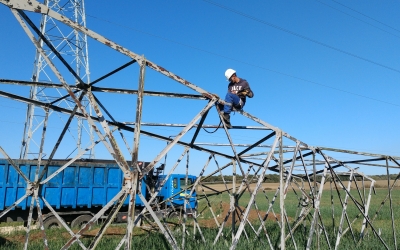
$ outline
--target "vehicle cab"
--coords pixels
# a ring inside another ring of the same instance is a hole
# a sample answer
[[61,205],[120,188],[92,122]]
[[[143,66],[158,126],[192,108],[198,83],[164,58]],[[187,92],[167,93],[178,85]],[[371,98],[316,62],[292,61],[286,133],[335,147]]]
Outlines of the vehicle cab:
[[[185,196],[189,195],[191,191],[191,186],[196,180],[196,176],[188,175],[187,186],[186,185],[186,174],[171,174],[160,191],[158,196],[162,199],[159,200],[165,200],[170,199],[166,202],[166,206],[169,207],[173,206],[176,209],[183,209]],[[187,211],[191,210],[195,210],[197,207],[197,200],[196,198],[197,194],[195,189],[189,199],[187,207]],[[165,179],[167,175],[159,175],[159,183]]]

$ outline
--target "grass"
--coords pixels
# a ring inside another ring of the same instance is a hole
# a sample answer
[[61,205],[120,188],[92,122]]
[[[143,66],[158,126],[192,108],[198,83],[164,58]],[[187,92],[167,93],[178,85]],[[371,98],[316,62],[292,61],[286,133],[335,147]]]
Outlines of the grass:
[[[199,250],[226,249],[232,244],[231,226],[224,227],[223,236],[213,245],[214,240],[218,232],[218,228],[205,226],[200,229],[207,242],[204,243],[198,229],[194,235],[191,219],[188,223],[188,231],[190,235],[186,237],[185,248]],[[320,210],[322,221],[326,229],[328,240],[331,247],[335,246],[337,230],[342,213],[342,209],[337,192],[333,193],[333,207],[331,203],[331,194],[329,190],[325,190],[321,199]],[[360,240],[362,221],[361,216],[352,224],[353,234],[349,230],[341,239],[339,249],[383,249],[384,247],[377,236],[373,232],[368,224],[366,234],[359,245],[355,244]],[[137,249],[171,249],[164,235],[156,231],[144,231],[135,227],[132,248]],[[394,248],[394,242],[392,234],[391,214],[389,207],[389,200],[373,222],[374,228],[378,231],[390,250]],[[264,233],[258,238],[248,224],[245,228],[246,234],[243,232],[236,249],[269,249],[269,244]],[[96,249],[115,249],[125,233],[126,225],[114,225],[102,239]],[[309,234],[311,217],[307,217],[294,233],[294,242],[290,238],[286,243],[286,249],[294,249],[295,243],[298,249],[305,249]],[[22,249],[25,238],[25,232],[15,232],[9,235],[0,235],[0,249]],[[71,236],[63,229],[46,230],[49,249],[60,249]],[[299,197],[293,192],[288,192],[285,201],[285,208],[291,225],[293,225],[299,210]],[[280,229],[275,220],[267,220],[265,225],[272,247],[278,249],[280,242]],[[226,205],[230,202],[228,194],[210,197],[215,214],[220,214],[221,218],[225,216],[227,209]],[[400,241],[400,210],[395,208],[400,207],[400,189],[392,192],[397,241]],[[387,189],[376,189],[376,195],[372,196],[369,215],[371,220],[387,194]],[[43,249],[43,240],[40,230],[33,230],[30,237],[29,249]],[[329,249],[323,230],[318,236],[314,234],[311,249]],[[348,198],[347,207],[347,213],[349,221],[353,221],[360,213],[352,200]],[[269,208],[264,193],[259,193],[255,199],[259,209],[264,212]],[[82,241],[85,246],[89,245],[99,227],[96,227],[82,237]],[[180,249],[182,245],[182,231],[171,226],[171,231]],[[199,221],[206,220],[213,222],[211,212],[207,208],[199,218]],[[245,207],[249,201],[250,195],[246,193],[240,199],[239,206]],[[281,214],[278,194],[273,209],[276,214]],[[358,192],[352,191],[352,195],[360,204],[364,204]],[[266,191],[267,196],[271,201],[275,191]],[[205,200],[200,200],[199,205],[199,210],[206,206]],[[257,229],[260,223],[256,217],[252,224]],[[70,249],[82,249],[76,242]],[[346,192],[340,191],[340,196],[344,202]],[[342,226],[344,230],[348,225],[345,220]],[[289,229],[285,228],[287,234]]]
[[[360,236],[363,219],[358,208],[350,198],[347,199],[347,216],[350,222],[355,221],[352,226],[353,235],[349,230],[340,241],[340,249],[351,246],[354,249],[377,249],[384,248],[378,237],[372,232],[371,227],[367,225],[366,235],[359,245],[355,247],[356,242],[360,241]],[[335,246],[337,231],[343,211],[339,196],[337,192],[333,193],[333,206],[331,202],[331,195],[330,190],[325,190],[321,199],[320,210],[322,220],[327,232],[329,242],[333,248]],[[381,234],[384,241],[390,249],[394,248],[394,242],[392,232],[392,217],[389,207],[389,201],[388,199],[372,223],[376,231]],[[286,214],[289,218],[289,221],[293,224],[299,208],[299,197],[292,192],[288,192],[285,201]],[[400,207],[400,189],[392,190],[392,201],[394,222],[396,229],[396,235],[397,241],[400,241],[400,227],[400,210],[395,208]],[[387,189],[376,189],[376,193],[372,197],[369,211],[371,222],[374,217],[375,213],[381,205],[387,194]],[[306,218],[305,223],[306,227],[301,226],[294,234],[296,244],[300,249],[305,248],[307,242],[305,240],[309,237],[310,218]],[[280,229],[274,221],[267,221],[267,231],[270,235],[271,241],[276,245],[280,238]],[[264,194],[258,193],[255,199],[260,211],[266,211],[268,206]],[[318,243],[321,249],[329,248],[323,234],[322,234],[318,241],[314,236],[314,248],[318,248]],[[362,199],[357,191],[350,191],[353,198],[361,204],[368,198],[368,194]],[[245,207],[250,196],[249,194],[244,194],[238,205]],[[279,194],[275,201],[273,208],[276,214],[280,214],[279,199]],[[219,202],[229,202],[228,194],[218,197]],[[270,201],[274,197],[275,191],[267,191],[266,194]],[[345,201],[345,191],[339,192],[343,204]],[[289,249],[294,248],[292,241],[287,241],[287,246]],[[346,229],[348,226],[347,220],[344,220],[342,229]],[[210,216],[210,213],[205,213],[205,216]],[[247,248],[244,244],[243,249]],[[288,233],[288,227],[285,232]]]

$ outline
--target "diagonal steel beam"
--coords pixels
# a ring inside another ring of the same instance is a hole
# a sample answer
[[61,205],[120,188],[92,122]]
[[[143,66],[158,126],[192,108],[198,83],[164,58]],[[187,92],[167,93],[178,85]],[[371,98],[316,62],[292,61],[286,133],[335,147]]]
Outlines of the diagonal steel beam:
[[95,249],[96,247],[99,243],[102,237],[106,231],[113,221],[115,217],[124,203],[125,199],[126,200],[128,193],[124,193],[126,194],[122,195],[113,207],[106,219],[103,223],[102,227],[100,229],[96,235],[88,248],[89,249]]
[[[357,200],[355,200],[353,196],[347,189],[343,188],[347,195],[348,193],[349,198],[352,200],[356,207],[362,214],[366,223],[368,223],[374,232],[376,237],[378,237],[378,238],[385,247],[386,249],[390,249],[389,248],[386,243],[378,233],[375,228],[368,216],[368,210],[366,207],[365,209],[361,207]],[[334,177],[339,183],[342,187],[344,187],[344,185],[340,179],[338,178],[337,174],[333,171],[332,167],[329,167],[331,172],[332,177]],[[328,166],[330,166],[330,164],[328,160],[328,156],[324,155],[321,151],[319,153],[324,157],[327,162]],[[336,185],[336,182],[333,183]],[[335,189],[339,190],[338,188]]]
[[237,154],[240,156],[245,153],[262,143],[267,140],[276,135],[276,131],[274,131],[268,135],[255,143],[254,144],[250,146],[246,149],[239,153]]
[[[114,74],[127,67],[136,62],[136,60],[133,60],[129,62],[120,67],[113,71],[97,79],[89,84],[89,86],[92,86],[98,82]],[[52,102],[50,103],[52,104],[57,103],[57,102],[62,100],[68,97],[69,97],[69,95],[65,95],[65,96],[59,98]],[[82,90],[75,90],[74,92],[75,94]]]
[[[315,229],[316,230],[319,231],[315,228],[318,222],[318,218],[317,217],[319,213],[324,184],[328,169],[329,166],[326,164],[324,168],[320,186],[315,198],[314,207],[314,212],[312,216],[311,225],[308,238],[307,241],[306,249],[308,250],[311,248],[311,244],[314,237],[313,238]],[[329,245],[329,241],[327,241],[328,243]]]
[[[113,49],[135,60],[140,60],[141,56],[108,39],[93,31],[73,21],[53,10],[35,0],[30,0],[29,4],[21,1],[15,0],[0,0],[0,2],[9,7],[13,9],[18,9],[18,11],[24,10],[47,15],[71,27],[76,30],[85,34],[91,37],[101,43],[108,46]],[[216,98],[214,95],[195,85],[177,75],[154,63],[148,60],[147,59],[146,65],[156,71],[170,78],[195,91],[201,94],[207,98],[211,100]],[[226,103],[222,100],[218,100],[222,103]]]
[[30,19],[23,11],[19,10],[17,10],[20,16],[24,17],[23,18],[35,32],[40,38],[40,40],[44,42],[51,50],[54,54],[62,63],[81,85],[80,87],[82,88],[86,85],[80,77],[75,71],[61,55],[58,51],[52,44],[42,33]]
[[[341,217],[340,219],[339,226],[336,239],[335,248],[336,250],[338,247],[343,234],[343,230],[342,229],[345,218],[346,217],[348,223],[349,223],[349,227],[351,230],[351,224],[348,220],[347,213],[347,207],[348,193],[346,193],[343,204]],[[347,192],[350,192],[353,174],[354,174],[354,171],[351,171],[351,173],[347,188],[346,187]],[[353,240],[355,240],[354,238],[354,234],[352,231]]]
[[28,186],[25,194],[20,198],[16,201],[10,206],[3,210],[0,214],[0,218],[1,218],[6,214],[17,206],[19,206],[17,205],[23,201],[23,200],[32,195],[33,192],[29,186]]
[[154,220],[157,224],[161,231],[164,235],[167,240],[170,244],[172,248],[176,250],[180,248],[176,245],[176,242],[172,235],[166,230],[168,229],[164,227],[154,212],[151,207],[141,193],[140,193],[138,194],[141,200],[144,204],[147,209],[150,213]]
[[[82,150],[74,157],[69,160],[69,161],[59,168],[45,179],[41,181],[39,178],[40,184],[45,184],[48,182],[61,172],[66,168],[76,161],[76,160],[81,158],[82,155],[86,152],[90,150],[96,145],[100,142],[98,141],[94,142],[93,142],[89,147],[84,150]],[[48,161],[46,165],[47,166],[48,166],[50,161]],[[47,172],[43,171],[41,171],[45,174]]]
[[[48,202],[44,197],[41,197],[45,205],[58,220],[61,224],[68,232],[70,235],[74,237],[75,236],[74,232],[70,229],[66,223],[55,210]],[[81,243],[80,239],[77,239],[78,244],[80,245],[82,249],[86,250],[86,248],[82,242]]]
[[208,109],[202,117],[198,125],[197,126],[196,130],[190,143],[191,148],[192,147],[197,137],[199,132],[202,127],[205,120],[208,114],[209,110]]
[[[258,180],[257,184],[252,193],[249,201],[248,204],[252,204],[254,202],[255,198],[256,195],[266,172],[268,168],[267,167],[271,159],[273,150],[275,149],[281,136],[280,132],[276,137],[270,152],[268,155],[266,160],[263,166],[263,168]],[[251,206],[248,206],[245,211],[243,215],[242,220],[235,236],[232,244],[230,248],[231,250],[235,249],[240,237],[241,233],[243,232],[246,220],[248,217],[250,210]]]
[[217,100],[218,99],[214,99],[208,103],[206,107],[201,110],[183,130],[165,147],[160,153],[146,168],[142,170],[142,174],[145,175],[151,170],[153,169],[155,164],[177,143],[191,128],[196,121],[208,110],[212,107]]
[[22,27],[37,49],[46,61],[48,65],[70,95],[71,97],[81,110],[82,114],[88,121],[91,126],[97,134],[102,141],[105,146],[114,158],[116,162],[124,172],[129,169],[127,164],[119,150],[119,149],[112,134],[111,134],[107,124],[105,122],[100,110],[94,101],[89,90],[88,94],[88,98],[97,114],[99,119],[99,121],[105,131],[109,136],[111,146],[107,143],[103,135],[99,130],[82,104],[76,97],[73,92],[69,87],[59,71],[54,64],[48,57],[43,49],[30,30],[29,30],[24,21],[19,14],[21,12],[23,16],[25,14],[21,11],[18,11],[11,9],[12,12],[16,18],[20,23]]
[[32,184],[28,177],[25,175],[19,167],[17,163],[16,165],[15,163],[4,150],[0,145],[0,153],[2,153],[7,160],[11,165],[18,173],[26,182],[28,184]]
[[74,242],[75,242],[81,237],[83,233],[90,229],[93,224],[109,209],[121,198],[121,196],[125,195],[126,191],[124,188],[123,188],[94,216],[88,223],[84,225],[84,227],[79,230],[73,237],[69,239],[61,249],[61,250],[65,250],[70,248]]
[[92,86],[98,82],[99,82],[114,74],[131,65],[137,61],[134,59],[127,63],[110,72],[99,78],[91,82],[89,85]]
[[[118,123],[117,122],[107,109],[99,100],[92,92],[93,97],[96,102],[110,118],[114,123]],[[130,148],[128,143],[126,142],[125,137],[122,132],[120,127],[116,127],[127,148],[129,152],[133,153],[132,152]]]
[[[38,179],[38,181],[41,181],[45,174],[47,170],[49,165],[50,165],[53,158],[65,134],[68,129],[69,126],[73,119],[78,108],[78,104],[77,106],[76,104],[70,115],[59,137],[49,157],[47,162],[44,167]],[[80,96],[79,99],[80,102],[83,98],[84,96],[84,91],[83,91]]]

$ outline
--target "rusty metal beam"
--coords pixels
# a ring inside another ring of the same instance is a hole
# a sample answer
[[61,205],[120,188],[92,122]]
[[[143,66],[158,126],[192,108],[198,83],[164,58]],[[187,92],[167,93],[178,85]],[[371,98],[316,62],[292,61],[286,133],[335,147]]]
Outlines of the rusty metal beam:
[[[92,86],[98,82],[114,74],[127,67],[136,62],[136,60],[133,60],[125,64],[113,71],[105,75],[90,83],[89,86]],[[50,104],[58,103],[57,102],[62,100],[68,97],[70,95],[66,95],[62,97],[57,99]],[[81,90],[77,90],[73,92],[76,93],[80,91]]]
[[[17,0],[1,0],[0,2],[13,9],[17,9],[18,11],[23,12],[21,10],[29,11],[43,14],[51,16],[52,18],[61,22],[80,32],[81,32],[91,37],[101,43],[108,46],[113,49],[135,60],[140,60],[140,56],[135,53],[108,39],[87,28],[76,23],[62,15],[50,9],[46,5],[42,4],[35,0],[30,0],[29,4],[24,3]],[[146,65],[156,71],[199,93],[209,99],[213,99],[216,97],[214,95],[195,85],[177,75],[154,63],[148,60],[147,59]],[[223,104],[226,103],[222,100],[218,100]]]
[[145,74],[146,67],[145,66],[145,59],[143,56],[138,62],[140,65],[139,79],[138,88],[137,103],[136,112],[136,122],[134,132],[134,136],[132,156],[132,173],[130,181],[130,196],[128,212],[128,224],[125,237],[125,249],[130,250],[132,247],[132,243],[134,222],[135,214],[136,194],[141,195],[141,185],[139,177],[139,173],[141,172],[140,166],[138,164],[139,151],[140,137],[140,132],[141,128],[140,126],[142,117],[143,97]]
[[[177,124],[159,123],[141,123],[141,126],[158,126],[177,127],[185,127],[188,125],[186,124]],[[241,129],[260,130],[271,130],[269,129],[264,127],[256,126],[233,126],[233,129]],[[212,128],[216,129],[217,128],[222,128],[218,125],[203,125],[200,127],[205,128]],[[223,144],[215,143],[214,146],[230,146],[230,144]],[[196,145],[210,145],[212,144],[202,143],[193,143]],[[133,125],[136,123],[132,122],[124,122],[124,124],[129,125]],[[197,124],[195,124],[191,127],[198,127],[201,125]],[[236,144],[239,146],[246,145],[244,144]],[[269,147],[267,146],[266,146],[264,147]]]
[[[208,100],[204,96],[200,95],[180,93],[163,92],[151,91],[144,91],[143,93],[147,96],[161,97],[182,98],[187,99]],[[26,86],[34,86],[50,88],[65,88],[62,84],[51,83],[41,82],[37,82],[18,80],[0,79],[0,83],[15,85]],[[136,94],[139,92],[136,90],[129,89],[113,88],[101,87],[91,86],[91,91],[94,92],[112,93],[119,94]],[[72,89],[79,89],[72,92],[77,93],[81,90],[75,85],[67,85]],[[53,104],[65,98],[70,96],[66,95],[50,103]]]
[[[163,92],[151,91],[143,91],[143,94],[147,96],[162,97],[166,97],[179,98],[190,99],[205,100],[208,99],[200,95],[191,94],[179,93]],[[97,87],[92,87],[92,91],[95,92],[113,93],[122,94],[138,94],[138,90],[122,89],[115,88]]]
[[[93,97],[98,104],[103,110],[110,118],[115,124],[117,122],[107,109],[99,100],[92,92]],[[125,138],[125,137],[122,132],[120,127],[116,127],[127,148],[129,152],[131,152],[132,155],[132,153],[128,144]]]
[[[35,105],[39,107],[48,107],[58,112],[67,114],[71,114],[72,111],[67,109],[37,101],[27,98],[2,91],[0,91],[0,96],[6,97],[26,103],[30,103]],[[193,145],[192,149],[193,148],[197,150],[218,155],[232,160],[232,156],[216,151]],[[163,140],[169,142],[173,141],[169,137],[156,134],[142,130],[142,134],[146,135]],[[120,122],[115,123],[111,121],[107,121],[107,123],[113,126],[119,127],[122,129],[129,131],[134,132],[135,129]],[[241,159],[241,162],[254,164],[260,167],[260,164],[256,163],[243,159]],[[178,140],[177,144],[184,146],[190,146],[190,144]],[[82,113],[76,112],[76,116],[82,117],[83,118],[87,118]],[[89,117],[94,121],[99,121],[99,118],[92,116]]]
[[[310,146],[276,127],[242,110],[236,112],[261,125],[261,127],[245,126],[234,126],[234,129],[270,130],[269,135],[263,137],[253,144],[235,144],[225,126],[224,130],[229,143],[225,145],[217,143],[195,143],[203,128],[219,127],[215,125],[203,125],[211,105],[217,102],[224,104],[223,100],[156,64],[51,10],[36,0],[0,0],[0,2],[10,8],[34,45],[38,47],[38,42],[22,18],[25,17],[35,31],[35,27],[22,11],[30,11],[49,16],[87,35],[132,59],[128,63],[87,85],[69,86],[50,58],[46,57],[44,51],[40,51],[61,84],[47,83],[34,83],[25,81],[1,80],[4,84],[13,84],[29,86],[38,86],[67,89],[67,95],[51,103],[45,103],[0,91],[1,96],[44,108],[47,114],[49,110],[68,114],[69,118],[48,160],[39,159],[35,173],[35,182],[28,181],[26,194],[6,210],[12,209],[25,198],[32,197],[31,210],[35,207],[40,215],[38,188],[62,171],[82,155],[82,151],[77,153],[73,159],[64,162],[57,171],[41,181],[44,171],[39,175],[39,170],[42,163],[46,166],[54,162],[53,158],[69,124],[73,118],[84,118],[95,129],[100,139],[88,147],[93,147],[101,140],[116,162],[124,173],[124,185],[117,195],[79,231],[75,235],[64,223],[72,238],[62,247],[67,250],[76,240],[83,249],[87,248],[79,240],[88,228],[116,203],[113,210],[89,247],[94,249],[125,199],[129,195],[128,229],[125,235],[119,243],[117,250],[125,243],[125,249],[132,249],[132,230],[146,211],[150,213],[172,248],[178,248],[181,242],[183,249],[189,238],[186,221],[174,225],[182,228],[182,242],[175,240],[170,227],[157,218],[155,208],[151,206],[157,192],[148,200],[140,193],[140,179],[156,165],[174,146],[184,146],[184,152],[167,175],[172,174],[184,155],[187,154],[186,175],[186,183],[190,165],[188,153],[189,148],[211,155],[194,184],[173,195],[180,196],[191,188],[190,195],[199,186],[208,188],[201,182],[214,175],[221,175],[227,192],[231,195],[230,209],[226,214],[224,222],[220,225],[210,205],[209,207],[219,228],[214,243],[222,236],[230,249],[235,249],[241,238],[249,238],[244,226],[249,226],[265,246],[275,247],[272,243],[265,224],[268,214],[273,213],[281,233],[274,239],[279,248],[285,249],[289,239],[293,241],[294,247],[297,248],[293,235],[301,223],[309,227],[306,248],[310,250],[313,239],[317,239],[317,247],[321,236],[326,240],[330,249],[330,231],[325,226],[320,210],[323,185],[327,177],[335,181],[335,187],[343,209],[342,218],[339,229],[341,234],[335,234],[337,242],[336,247],[340,247],[340,240],[348,230],[354,235],[355,220],[362,214],[361,239],[365,233],[366,225],[370,226],[381,242],[383,247],[387,247],[381,236],[375,231],[376,227],[369,218],[368,212],[374,180],[345,164],[379,165],[380,161],[386,160],[386,169],[400,167],[396,160],[400,158],[375,154],[345,150]],[[142,106],[145,95],[160,97],[184,98],[211,101],[187,124],[142,123]],[[124,123],[116,120],[102,103],[92,94],[95,92],[137,94],[136,118],[134,123]],[[139,90],[97,88],[92,85],[134,63],[140,63]],[[148,91],[144,91],[144,73],[146,66],[198,93],[197,95]],[[139,140],[142,135],[167,142],[167,146],[158,153],[148,167],[143,170],[143,175],[139,176],[138,160],[140,147]],[[263,190],[262,183],[267,170],[280,174],[280,185],[271,203],[265,193],[268,204],[267,214],[262,217],[258,208],[261,203],[254,198]],[[132,158],[131,162],[126,161],[113,134],[116,129],[126,131],[134,135]],[[182,127],[182,131],[174,138],[142,130],[142,126],[159,126]],[[304,198],[308,207],[297,209],[294,217],[287,213],[286,195],[290,191],[294,192],[299,202]],[[236,176],[236,163],[239,166],[243,180],[238,190],[234,179],[231,189],[223,177],[222,171],[233,165],[232,170]],[[363,155],[367,158],[343,161],[325,155],[323,150],[347,154]],[[89,97],[90,104],[94,106],[97,117],[89,114],[83,108],[82,99],[75,96],[84,87],[88,89],[80,94]],[[368,199],[360,191],[360,185],[356,183],[358,175],[364,179],[372,182]],[[349,175],[356,185],[358,196],[351,196],[349,181],[347,190],[339,177]],[[351,223],[346,208],[348,199],[352,200],[360,213]],[[210,244],[204,237],[198,222],[199,218],[195,214],[193,233],[189,236],[201,238],[204,244]],[[52,105],[70,96],[76,105],[74,111]],[[136,217],[134,212],[136,192],[147,207]],[[248,216],[253,206],[262,225],[256,230],[251,223]],[[229,146],[233,149],[230,154],[204,148],[202,145],[215,146]],[[245,193],[250,195],[250,201],[243,211],[237,205]],[[216,169],[207,176],[203,177],[205,169],[209,164],[210,158],[214,158]],[[245,153],[257,147],[269,147],[270,151],[245,155]],[[232,230],[225,236],[227,218],[232,214]],[[182,141],[185,134],[195,127],[194,135],[188,142]],[[220,168],[215,156],[219,156],[229,163]],[[276,135],[273,146],[260,144]],[[45,248],[47,243],[41,215],[40,222]],[[25,180],[24,175],[17,165],[10,160],[11,164]],[[345,188],[346,196],[343,202],[338,191]],[[344,167],[349,171],[342,173],[335,172],[338,167]],[[261,154],[266,158],[254,159],[244,158]],[[274,209],[280,207],[281,217],[279,221]],[[221,193],[208,187],[214,194],[204,196],[208,201],[208,197]],[[43,132],[39,157],[43,149],[45,133]],[[322,172],[322,182],[316,182],[316,176]],[[278,193],[280,193],[279,205],[273,205]],[[185,196],[184,211],[188,205],[188,196]],[[267,242],[259,236],[263,229]],[[257,183],[255,189],[250,189],[249,183]],[[110,117],[111,121],[104,119],[103,111]],[[246,147],[239,153],[235,152],[237,147]],[[248,169],[245,173],[242,164],[249,164]],[[310,189],[309,194],[304,188],[305,181]],[[32,219],[32,212],[29,219],[28,236]],[[342,230],[345,219],[349,228]],[[388,199],[394,184],[390,189],[388,179]],[[241,221],[238,228],[235,225],[238,217]],[[394,162],[395,166],[389,166],[388,159]],[[28,248],[28,238],[26,236],[25,248]],[[157,211],[162,203],[156,202]],[[271,160],[277,163],[270,167]],[[305,167],[312,164],[312,170]],[[391,229],[395,230],[394,221]],[[101,127],[106,133],[100,132]],[[284,139],[288,146],[283,145]],[[319,164],[324,164],[322,170]],[[195,123],[200,119],[199,125]],[[0,216],[5,216],[3,211]],[[306,222],[307,217],[310,223]]]

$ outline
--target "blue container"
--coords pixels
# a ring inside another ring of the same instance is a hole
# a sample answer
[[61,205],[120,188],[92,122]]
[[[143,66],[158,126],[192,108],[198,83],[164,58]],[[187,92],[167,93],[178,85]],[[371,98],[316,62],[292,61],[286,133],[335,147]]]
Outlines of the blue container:
[[[101,207],[105,205],[121,190],[123,183],[123,174],[121,170],[114,161],[100,160],[95,160],[91,161],[81,161],[75,162],[66,168],[43,186],[39,193],[56,209],[65,208],[86,208]],[[0,211],[10,206],[26,193],[26,182],[9,163],[6,159],[0,159]],[[37,164],[37,160],[14,160],[24,174],[32,181],[34,181]],[[68,161],[63,160],[54,160],[48,168],[47,172],[42,180],[56,171]],[[20,202],[17,207],[24,210],[30,207],[31,197]],[[143,203],[137,195],[136,206],[143,206]],[[143,183],[142,188],[142,194],[146,194],[146,187]],[[45,160],[41,165],[40,170],[44,168]],[[124,205],[128,205],[129,199],[126,199]],[[43,203],[39,198],[41,208],[43,208]]]

